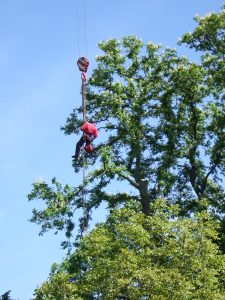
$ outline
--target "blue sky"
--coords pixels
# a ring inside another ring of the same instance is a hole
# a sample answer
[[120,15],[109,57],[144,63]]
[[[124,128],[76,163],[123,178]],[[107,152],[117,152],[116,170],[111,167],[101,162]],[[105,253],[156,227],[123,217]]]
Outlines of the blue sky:
[[[71,158],[77,137],[73,136],[64,136],[60,129],[75,106],[81,104],[80,87],[80,74],[76,66],[76,61],[79,55],[78,50],[77,27],[77,2],[80,8],[80,54],[85,53],[83,10],[84,0],[0,0],[0,144],[1,148],[0,167],[0,295],[8,290],[12,290],[12,298],[23,300],[30,299],[36,286],[46,279],[49,273],[50,267],[53,262],[60,262],[65,254],[60,248],[60,236],[55,236],[51,232],[42,237],[38,236],[39,228],[35,225],[28,222],[34,203],[28,203],[26,196],[31,190],[31,184],[34,180],[43,179],[49,182],[54,175],[63,183],[76,184],[80,178],[74,174],[71,164]],[[97,47],[98,42],[112,37],[119,38],[126,35],[135,34],[146,42],[150,41],[174,48],[179,37],[184,33],[193,30],[195,26],[193,16],[197,14],[202,15],[212,11],[219,11],[224,1],[219,0],[119,0],[104,1],[100,0],[86,0],[87,16],[87,52],[90,63],[89,74],[95,64],[95,56],[100,53]],[[197,56],[192,51],[183,47],[178,51],[194,60]],[[96,220],[102,220],[101,212],[95,215]]]

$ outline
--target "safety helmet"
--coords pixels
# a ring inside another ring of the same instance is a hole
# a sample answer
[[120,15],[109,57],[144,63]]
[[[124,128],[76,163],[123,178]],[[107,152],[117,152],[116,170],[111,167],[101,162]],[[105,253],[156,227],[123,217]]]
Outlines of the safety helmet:
[[87,72],[87,68],[88,70],[89,63],[88,59],[84,57],[80,57],[77,62],[77,65],[80,71],[85,72]]

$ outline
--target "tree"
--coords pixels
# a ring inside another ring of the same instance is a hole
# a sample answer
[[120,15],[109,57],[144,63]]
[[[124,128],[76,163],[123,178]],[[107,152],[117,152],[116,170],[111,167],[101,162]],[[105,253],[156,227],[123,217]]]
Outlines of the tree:
[[[225,211],[224,188],[222,183],[225,173],[225,132],[224,97],[222,85],[224,57],[222,44],[224,37],[224,11],[197,20],[199,23],[193,33],[185,35],[181,41],[203,52],[201,63],[194,63],[183,57],[179,57],[176,50],[162,47],[148,42],[146,47],[142,41],[134,36],[125,37],[120,40],[112,39],[98,44],[103,53],[97,57],[97,65],[88,82],[87,101],[88,117],[94,119],[100,128],[101,135],[105,139],[96,149],[94,154],[85,158],[87,166],[91,166],[98,162],[96,168],[88,174],[85,182],[88,199],[87,209],[90,215],[92,209],[97,208],[103,201],[107,202],[109,208],[120,206],[132,200],[140,204],[142,212],[149,217],[152,213],[149,205],[161,197],[166,198],[169,203],[179,203],[181,214],[188,215],[199,210],[201,199],[207,199],[211,211],[220,218]],[[83,208],[83,186],[72,187],[60,184],[54,177],[52,187],[44,182],[34,182],[32,192],[28,195],[29,200],[43,199],[47,207],[39,211],[34,208],[31,220],[42,226],[41,234],[52,227],[58,230],[65,230],[67,237],[71,237],[75,225],[73,217],[76,209]],[[74,109],[63,129],[66,134],[78,133],[81,122],[81,107]],[[116,180],[125,182],[131,192],[109,193],[109,188]],[[75,172],[79,172],[83,166],[83,162],[74,165]],[[66,242],[62,245],[67,246]]]
[[197,51],[203,52],[202,63],[208,72],[208,79],[207,83],[210,90],[214,95],[216,97],[221,97],[221,100],[224,100],[224,74],[225,76],[224,65],[225,67],[224,58],[225,53],[224,46],[224,32],[225,14],[224,5],[220,13],[210,13],[203,17],[196,16],[195,19],[198,23],[198,25],[193,33],[184,34],[180,42],[187,44],[191,48],[193,48]]
[[[206,83],[210,92],[216,100],[212,101],[209,101],[209,109],[208,114],[210,114],[212,121],[208,127],[208,134],[213,141],[210,145],[212,153],[212,168],[217,166],[220,170],[220,173],[224,175],[224,126],[225,122],[224,107],[224,89],[225,67],[225,52],[223,44],[224,38],[225,10],[224,11],[225,5],[219,14],[211,13],[203,17],[197,17],[195,18],[198,23],[198,25],[194,32],[185,34],[180,41],[180,43],[184,43],[197,51],[201,51],[203,53],[202,58],[202,64],[207,72]],[[225,221],[224,217],[220,215],[221,209],[215,211],[221,222],[220,237],[220,245],[225,253],[225,237],[224,233],[225,229]],[[211,193],[221,194],[222,195],[221,188],[219,192],[219,187],[212,184],[211,181]],[[219,159],[223,156],[220,164],[218,163]],[[221,203],[223,203],[222,197],[218,197],[221,198]]]
[[34,292],[35,298],[33,299],[38,300],[83,300],[77,294],[77,288],[73,283],[69,281],[69,277],[67,274],[61,273],[57,273],[52,276],[50,280],[43,283],[41,287],[37,288]]
[[[66,299],[132,300],[163,299],[224,299],[225,295],[225,259],[218,246],[222,234],[218,234],[225,211],[224,192],[225,159],[224,144],[225,136],[223,72],[224,11],[195,19],[198,23],[193,33],[184,35],[180,41],[201,52],[201,63],[195,63],[177,55],[176,50],[162,47],[151,43],[144,44],[141,40],[134,36],[125,37],[120,40],[112,39],[98,44],[103,53],[97,57],[97,65],[88,82],[87,91],[87,105],[88,117],[94,119],[98,125],[102,138],[93,155],[83,154],[83,161],[72,165],[78,174],[84,165],[93,166],[85,181],[85,188],[88,200],[87,207],[89,214],[104,201],[108,204],[109,214],[106,223],[97,225],[95,229],[81,239],[74,252],[53,272],[45,283],[35,291],[35,300]],[[65,186],[53,177],[52,185],[42,182],[35,182],[28,200],[43,199],[46,205],[43,210],[33,210],[31,221],[41,224],[41,234],[49,229],[64,230],[67,237],[71,238],[75,226],[74,211],[83,207],[83,183],[75,187]],[[82,109],[80,106],[73,111],[62,130],[67,134],[79,133]],[[125,183],[126,190],[110,194],[110,189],[117,180]],[[63,246],[69,246],[64,241]]]
[[1,296],[0,295],[0,300],[12,300],[12,298],[10,296],[11,291],[10,290],[8,291]]
[[[60,270],[56,273],[35,292],[34,300],[55,299],[60,299],[120,300],[124,299],[141,300],[153,299],[161,300],[172,299],[176,300],[203,299],[207,300],[224,299],[225,295],[225,256],[221,254],[213,240],[217,239],[217,224],[204,209],[201,213],[197,213],[190,218],[179,216],[179,209],[177,205],[168,206],[165,200],[157,200],[151,207],[154,214],[147,217],[143,213],[139,213],[130,206],[120,209],[114,209],[105,224],[100,224],[89,234],[82,239],[76,251],[67,259],[63,263]],[[75,293],[63,297],[63,290],[58,282],[59,278],[67,279],[64,283],[65,290],[73,287]],[[54,296],[49,295],[53,292]]]

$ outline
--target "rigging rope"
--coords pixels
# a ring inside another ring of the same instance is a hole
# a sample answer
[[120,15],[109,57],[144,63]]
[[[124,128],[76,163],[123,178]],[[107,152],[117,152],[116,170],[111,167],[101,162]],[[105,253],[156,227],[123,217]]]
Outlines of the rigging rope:
[[[86,58],[87,56],[88,49],[87,40],[87,9],[86,0],[76,0],[77,1],[76,5],[76,9],[77,29],[77,45],[79,58],[81,56],[81,52],[85,53]],[[83,7],[81,7],[80,2],[81,1],[83,2]]]
[[84,0],[84,29],[85,45],[85,50],[86,58],[88,54],[87,53],[87,16],[86,11],[87,13],[86,4],[86,0]]
[[86,122],[86,75],[83,71],[81,75],[82,83],[82,107],[83,117],[83,121]]
[[[86,173],[87,165],[85,159],[83,155],[83,187],[82,191],[83,195],[83,201],[82,205],[83,207],[83,218],[82,231],[84,232],[87,230],[88,226],[88,212],[87,208],[86,189]],[[82,106],[83,118],[83,122],[86,122],[86,79],[87,79],[86,75],[86,71],[82,71],[81,75],[82,83]],[[83,133],[83,138],[85,138],[84,135]],[[84,148],[84,146],[82,147]],[[84,149],[82,150],[84,151]]]
[[79,58],[80,56],[80,28],[79,24],[80,26],[79,22],[80,24],[79,17],[79,0],[77,0],[77,4],[76,9],[77,7],[76,11],[77,25],[77,47]]
[[[86,117],[86,84],[87,78],[86,74],[89,63],[88,59],[84,57],[80,57],[80,25],[79,6],[79,0],[77,0],[77,26],[78,34],[77,32],[78,44],[78,48],[79,58],[77,62],[78,67],[81,72],[81,76],[82,84],[81,88],[82,96],[82,104],[83,122],[86,122],[87,118]],[[83,219],[81,231],[84,232],[88,229],[88,209],[86,195],[87,194],[86,187],[86,176],[87,164],[85,159],[83,155],[83,182],[82,195],[83,201],[82,199],[83,213]],[[87,45],[86,24],[86,4],[85,0],[83,0],[84,30],[84,37],[85,47],[86,57],[87,55]],[[83,152],[84,150],[84,145],[83,147]],[[85,138],[84,136],[83,134],[83,138]]]

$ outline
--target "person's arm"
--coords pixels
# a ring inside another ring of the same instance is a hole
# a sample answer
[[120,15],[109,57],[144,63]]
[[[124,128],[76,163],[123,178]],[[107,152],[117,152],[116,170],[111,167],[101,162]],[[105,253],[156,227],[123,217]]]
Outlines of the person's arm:
[[98,137],[98,131],[96,127],[95,126],[95,130],[93,132],[94,139]]
[[86,123],[82,125],[80,129],[80,130],[84,132],[87,128],[87,123]]

